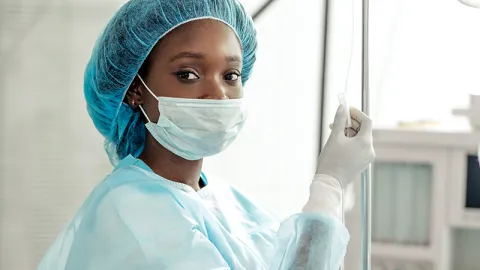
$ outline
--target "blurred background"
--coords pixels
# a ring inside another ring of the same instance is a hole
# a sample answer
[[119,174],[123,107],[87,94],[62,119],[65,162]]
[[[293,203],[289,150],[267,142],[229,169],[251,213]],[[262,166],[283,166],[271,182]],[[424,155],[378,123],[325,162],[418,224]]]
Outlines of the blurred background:
[[[373,168],[373,246],[372,250],[373,270],[480,270],[480,173],[477,153],[480,137],[480,11],[453,0],[370,0],[370,45],[371,115],[375,124],[374,142],[378,156]],[[83,71],[95,40],[112,15],[126,1],[118,0],[0,0],[0,88],[1,92],[0,137],[1,157],[0,180],[0,270],[33,270],[47,249],[91,191],[112,169],[103,148],[103,140],[86,113],[83,92]],[[224,153],[206,160],[205,171],[221,176],[251,195],[282,217],[298,212],[306,201],[319,150],[329,134],[328,125],[332,120],[338,103],[337,94],[346,90],[353,106],[361,106],[361,2],[352,0],[244,0],[245,8],[256,16],[259,44],[258,59],[252,78],[245,87],[251,116],[237,142]],[[360,180],[349,197],[357,203],[347,215],[347,225],[352,235],[345,266],[347,270],[360,270]]]

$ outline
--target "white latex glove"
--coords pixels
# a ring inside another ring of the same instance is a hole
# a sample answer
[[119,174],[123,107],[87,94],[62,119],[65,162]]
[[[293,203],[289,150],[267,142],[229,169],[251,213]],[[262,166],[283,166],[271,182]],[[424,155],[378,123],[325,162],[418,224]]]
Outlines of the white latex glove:
[[346,187],[348,183],[352,182],[374,160],[375,156],[372,139],[372,122],[370,118],[358,109],[351,107],[350,112],[354,134],[353,137],[346,137],[346,130],[347,114],[343,106],[339,106],[336,114],[331,133],[324,148],[319,157],[316,175],[320,174],[327,175],[335,179],[341,183],[342,187]]
[[[352,128],[346,131],[347,114],[343,106],[339,106],[335,118],[334,124],[331,126],[332,132],[319,158],[316,174],[310,188],[310,197],[307,203],[303,208],[303,212],[321,212],[333,215],[341,219],[343,215],[342,206],[342,201],[343,189],[356,178],[359,178],[360,173],[374,160],[375,156],[372,140],[372,124],[371,119],[362,112],[355,108],[350,108],[350,112],[352,120]],[[347,132],[352,137],[346,137]]]

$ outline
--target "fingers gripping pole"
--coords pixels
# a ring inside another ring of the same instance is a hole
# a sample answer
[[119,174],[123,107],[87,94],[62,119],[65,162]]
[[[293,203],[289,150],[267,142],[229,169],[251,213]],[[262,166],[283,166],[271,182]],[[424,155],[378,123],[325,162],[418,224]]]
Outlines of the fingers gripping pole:
[[346,95],[346,93],[340,93],[338,96],[339,101],[346,111],[347,116],[346,131],[346,136],[351,138],[350,129],[352,126],[350,111],[350,107],[349,107]]
[[[367,169],[362,174],[362,203],[361,205],[362,213],[362,270],[371,270],[371,165],[369,165]],[[370,115],[369,90],[369,46],[368,42],[369,38],[369,0],[362,0],[362,110],[365,114]]]

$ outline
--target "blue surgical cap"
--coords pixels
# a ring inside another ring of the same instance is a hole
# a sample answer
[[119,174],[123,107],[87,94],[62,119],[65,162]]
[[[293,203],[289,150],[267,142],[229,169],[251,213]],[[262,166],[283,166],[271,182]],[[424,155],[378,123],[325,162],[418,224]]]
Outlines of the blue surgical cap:
[[105,138],[105,148],[112,164],[116,165],[122,159],[130,154],[136,157],[143,151],[146,131],[141,114],[123,102],[127,90],[150,52],[158,41],[172,30],[181,25],[194,20],[205,19],[216,19],[230,26],[236,33],[240,41],[243,52],[243,60],[242,81],[243,85],[248,79],[255,61],[255,54],[257,46],[256,35],[252,19],[237,0],[131,0],[122,6],[112,18],[96,42],[89,62],[86,67],[84,79],[84,90],[87,106],[87,110],[95,126]]

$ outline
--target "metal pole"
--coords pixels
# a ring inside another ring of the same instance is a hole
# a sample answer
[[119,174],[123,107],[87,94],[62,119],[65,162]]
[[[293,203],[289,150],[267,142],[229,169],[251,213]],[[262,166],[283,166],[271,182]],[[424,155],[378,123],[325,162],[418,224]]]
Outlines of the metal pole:
[[[367,169],[362,174],[362,203],[363,217],[362,240],[363,270],[371,270],[371,165],[369,165]],[[369,37],[369,0],[362,0],[362,111],[368,115],[370,114],[369,89],[369,43],[368,45]]]
[[321,77],[320,86],[320,110],[319,133],[319,142],[318,155],[320,154],[323,148],[324,131],[323,129],[324,125],[325,105],[326,104],[325,100],[326,96],[327,76],[328,58],[327,54],[329,50],[328,41],[329,30],[330,10],[330,0],[324,0],[324,14],[322,22],[323,24],[323,35],[322,40],[323,46],[323,50],[321,53],[320,66],[322,67],[321,74],[320,79]]

